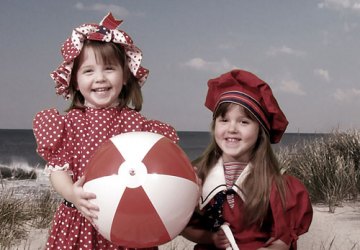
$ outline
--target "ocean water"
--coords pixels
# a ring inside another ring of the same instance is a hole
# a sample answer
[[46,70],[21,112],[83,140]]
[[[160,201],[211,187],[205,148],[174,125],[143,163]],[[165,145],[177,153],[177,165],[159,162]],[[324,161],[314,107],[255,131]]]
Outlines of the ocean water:
[[[44,166],[45,164],[44,160],[36,154],[36,142],[32,130],[24,130],[0,129],[0,164],[7,165],[14,165],[14,163],[26,163],[30,166]],[[181,147],[191,160],[192,160],[201,154],[210,141],[210,134],[206,132],[179,131],[178,134],[180,138],[179,146]],[[310,134],[298,133],[285,133],[280,143],[273,146],[275,151],[282,147],[285,147],[313,140],[318,137],[324,136],[326,134],[316,134],[308,133]]]

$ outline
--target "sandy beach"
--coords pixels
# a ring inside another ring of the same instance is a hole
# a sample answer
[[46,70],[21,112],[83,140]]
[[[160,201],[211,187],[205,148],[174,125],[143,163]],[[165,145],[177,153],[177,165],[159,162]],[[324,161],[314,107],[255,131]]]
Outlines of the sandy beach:
[[[320,205],[314,205],[314,217],[309,232],[299,237],[298,249],[303,250],[319,250],[323,249],[342,250],[360,250],[360,202],[355,203],[346,203],[341,207],[337,207],[335,213],[328,213],[328,207]],[[23,241],[19,247],[13,249],[43,249],[47,236],[47,230],[39,230],[35,229],[30,232],[28,239]],[[180,236],[179,236],[172,241],[164,245],[160,246],[161,250],[171,249],[190,250],[194,244]]]
[[[360,201],[356,202],[344,202],[342,206],[336,207],[335,213],[330,213],[327,206],[317,204],[313,205],[314,214],[312,223],[310,227],[309,232],[301,236],[298,241],[298,249],[303,250],[360,250]],[[43,175],[42,170],[38,170],[38,180],[7,181],[3,181],[0,188],[12,188],[16,187],[17,195],[22,196],[31,188],[38,188],[43,189],[50,188],[49,185],[48,177]],[[39,229],[29,228],[29,234],[27,238],[22,241],[12,249],[32,249],[30,250],[44,249],[47,237],[47,229]],[[161,250],[170,249],[176,249],[183,250],[192,249],[193,243],[179,236],[170,242],[159,247]]]

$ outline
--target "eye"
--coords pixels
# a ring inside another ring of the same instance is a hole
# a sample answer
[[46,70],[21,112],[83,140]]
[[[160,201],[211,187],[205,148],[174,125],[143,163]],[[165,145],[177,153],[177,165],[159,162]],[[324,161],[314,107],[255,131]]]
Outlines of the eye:
[[218,120],[220,122],[227,122],[228,120],[228,119],[223,117],[219,117]]
[[248,124],[250,122],[247,120],[241,120],[240,122],[243,124]]
[[240,123],[245,125],[249,124],[253,122],[253,120],[249,118],[244,118],[240,120]]
[[91,69],[84,69],[82,72],[85,74],[91,73],[94,71]]
[[110,71],[115,69],[115,67],[111,65],[109,65],[105,67],[105,70]]

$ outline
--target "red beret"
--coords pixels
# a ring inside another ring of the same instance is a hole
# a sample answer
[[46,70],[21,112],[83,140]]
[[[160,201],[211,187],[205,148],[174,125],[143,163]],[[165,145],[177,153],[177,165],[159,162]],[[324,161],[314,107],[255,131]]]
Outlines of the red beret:
[[208,92],[206,97],[205,106],[214,112],[221,103],[228,102],[239,104],[251,112],[268,133],[269,134],[271,143],[278,143],[286,129],[288,122],[284,114],[280,108],[275,98],[269,85],[252,73],[242,70],[233,70],[224,74],[223,74],[217,78],[208,80]]

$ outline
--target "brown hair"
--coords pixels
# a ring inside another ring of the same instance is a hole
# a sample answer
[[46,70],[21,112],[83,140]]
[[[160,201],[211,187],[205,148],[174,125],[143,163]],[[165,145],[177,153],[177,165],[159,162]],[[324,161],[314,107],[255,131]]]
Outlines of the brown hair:
[[[244,182],[244,192],[246,196],[245,207],[245,225],[249,225],[255,223],[261,224],[268,212],[272,184],[274,183],[279,191],[283,207],[285,206],[285,188],[283,178],[281,174],[278,161],[272,149],[269,137],[263,127],[259,125],[259,135],[250,160],[252,167],[249,174]],[[209,172],[214,166],[222,154],[222,151],[216,143],[214,136],[215,122],[216,118],[220,116],[223,118],[229,109],[230,105],[237,105],[239,104],[227,103],[223,103],[215,110],[211,126],[211,142],[200,157],[194,160],[193,164],[197,167],[199,178],[204,181]],[[257,121],[253,115],[244,107],[245,114],[252,120]]]
[[85,40],[83,47],[81,52],[77,58],[75,58],[70,81],[70,93],[73,97],[70,106],[67,111],[76,108],[81,109],[85,109],[84,102],[84,98],[82,94],[77,89],[77,82],[76,75],[79,68],[81,64],[84,59],[84,54],[85,48],[92,48],[95,54],[96,60],[99,60],[105,64],[119,64],[122,66],[124,73],[124,79],[126,82],[121,91],[118,98],[119,102],[119,107],[132,106],[136,111],[140,111],[142,107],[143,99],[140,85],[135,77],[130,71],[128,66],[127,59],[124,48],[121,46],[114,43],[102,42],[101,41]]

